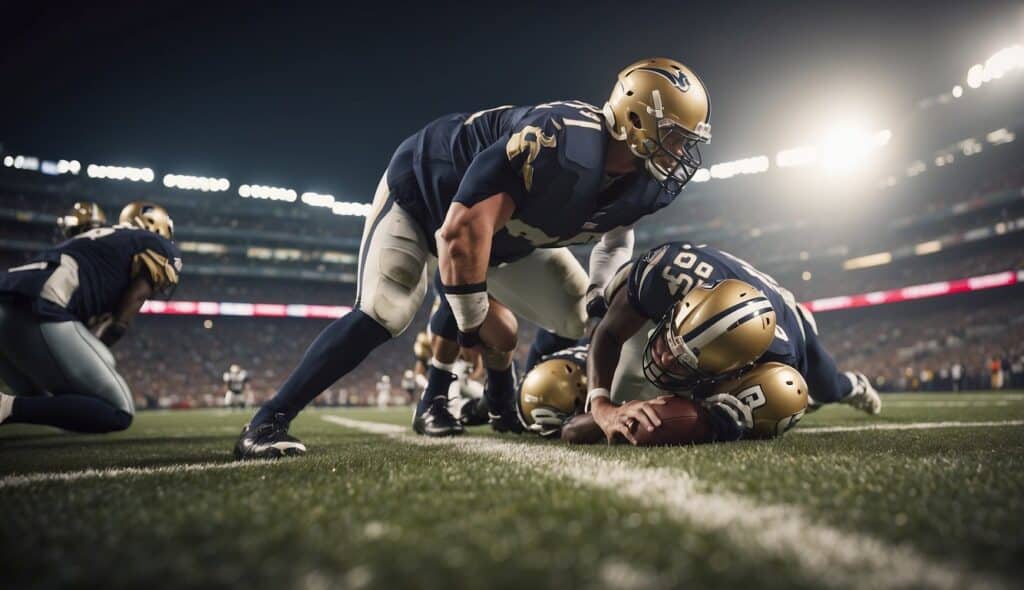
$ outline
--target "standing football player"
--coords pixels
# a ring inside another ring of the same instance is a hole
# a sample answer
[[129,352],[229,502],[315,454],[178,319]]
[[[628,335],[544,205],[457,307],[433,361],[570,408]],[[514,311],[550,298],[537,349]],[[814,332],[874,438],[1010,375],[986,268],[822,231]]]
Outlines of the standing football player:
[[0,376],[15,395],[0,394],[0,424],[21,423],[49,425],[77,432],[101,433],[128,429],[135,414],[131,392],[115,368],[115,361],[109,349],[122,337],[146,299],[155,293],[169,292],[178,283],[181,266],[180,252],[172,242],[174,224],[162,206],[138,201],[123,208],[118,226],[88,230],[46,252],[33,262],[0,272]]
[[[739,258],[714,247],[682,241],[660,245],[620,269],[605,290],[610,307],[593,334],[588,362],[588,405],[597,423],[610,440],[616,433],[633,442],[632,425],[654,430],[660,422],[651,407],[660,392],[690,389],[703,381],[720,380],[746,368],[753,362],[779,362],[797,369],[806,381],[810,395],[816,403],[845,403],[873,415],[881,412],[881,399],[863,373],[839,372],[834,361],[819,341],[813,315],[771,277]],[[617,373],[620,364],[643,369]],[[645,381],[654,386],[654,392],[643,393]]]
[[251,390],[249,388],[249,379],[248,372],[244,370],[237,364],[231,364],[228,371],[223,374],[223,381],[226,386],[223,405],[227,408],[246,408],[251,406],[253,402]]
[[[444,292],[458,323],[458,342],[463,348],[481,347],[488,376],[491,409],[497,421],[515,421],[515,388],[510,354],[516,345],[516,324],[508,309],[559,336],[574,340],[583,336],[588,276],[564,246],[592,242],[668,205],[700,167],[699,143],[710,141],[710,105],[705,87],[692,71],[672,59],[641,60],[621,71],[603,110],[576,100],[521,107],[503,106],[471,114],[450,114],[431,123],[399,145],[378,187],[362,236],[355,310],[327,327],[311,345],[299,366],[241,433],[234,454],[240,459],[302,454],[306,447],[286,432],[291,421],[318,393],[357,366],[372,350],[406,330],[427,291],[429,260],[436,255]],[[445,389],[429,387],[417,410],[428,413],[437,430],[458,425],[446,407]],[[592,277],[611,276],[613,265]]]

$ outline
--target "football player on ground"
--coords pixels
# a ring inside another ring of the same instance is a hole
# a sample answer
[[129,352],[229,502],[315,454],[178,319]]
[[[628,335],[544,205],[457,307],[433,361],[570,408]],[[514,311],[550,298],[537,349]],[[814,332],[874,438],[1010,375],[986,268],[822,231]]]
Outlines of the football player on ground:
[[[603,110],[577,100],[522,107],[503,106],[475,113],[447,115],[431,123],[399,145],[378,187],[362,238],[355,309],[326,328],[312,344],[296,370],[244,428],[234,450],[238,459],[273,457],[305,453],[305,446],[286,432],[291,421],[317,394],[360,364],[377,347],[407,329],[425,295],[429,280],[428,261],[436,255],[446,297],[456,316],[460,346],[482,346],[495,420],[515,421],[515,393],[511,354],[516,345],[515,322],[508,309],[566,339],[582,337],[586,315],[587,274],[564,246],[595,241],[615,230],[625,233],[637,220],[668,205],[700,167],[699,143],[710,141],[710,104],[703,83],[686,67],[670,59],[649,59],[623,69]],[[438,426],[458,424],[443,403],[425,395],[417,411],[428,412]],[[437,396],[443,396],[445,388],[429,388]]]
[[63,241],[90,230],[105,226],[107,222],[106,214],[95,202],[83,201],[74,203],[68,214],[57,218],[57,225]]
[[135,409],[129,388],[115,369],[115,361],[108,348],[120,339],[147,298],[156,293],[168,292],[178,283],[181,266],[180,252],[171,241],[174,225],[162,206],[136,201],[123,208],[118,226],[88,230],[46,252],[33,262],[0,272],[0,377],[15,395],[0,394],[0,424],[21,423],[50,425],[77,432],[102,433],[127,429],[132,421]]
[[[796,424],[804,414],[808,400],[806,383],[797,370],[784,364],[772,362],[756,365],[738,377],[714,384],[713,388],[697,388],[696,420],[686,428],[678,428],[658,438],[658,444],[687,444],[730,441],[742,438],[773,438],[782,435]],[[521,414],[527,430],[546,438],[559,439],[572,444],[594,444],[606,438],[590,414],[583,414],[587,392],[586,367],[586,347],[576,347],[545,357],[522,381],[519,398]],[[741,430],[734,415],[738,409],[743,416],[744,426]]]
[[[881,411],[881,399],[863,373],[839,372],[834,361],[819,341],[813,316],[771,277],[729,253],[707,246],[682,241],[660,245],[620,269],[606,288],[608,310],[593,334],[588,362],[588,405],[597,423],[609,439],[618,434],[633,442],[632,425],[652,430],[660,423],[650,405],[659,403],[658,392],[688,390],[703,381],[720,380],[742,370],[753,361],[782,363],[796,368],[806,381],[812,398],[819,403],[845,403],[874,415]],[[620,364],[643,370],[617,371]],[[645,382],[654,386],[654,391],[644,391]]]

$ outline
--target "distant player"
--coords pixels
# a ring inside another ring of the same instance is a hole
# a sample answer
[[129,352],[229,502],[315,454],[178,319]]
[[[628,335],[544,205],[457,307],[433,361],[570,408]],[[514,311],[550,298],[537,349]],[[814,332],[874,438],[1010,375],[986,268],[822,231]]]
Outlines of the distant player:
[[237,364],[232,364],[227,372],[223,373],[223,382],[225,383],[226,389],[224,396],[223,405],[228,408],[247,408],[252,406],[254,401],[252,393],[249,387],[249,377],[248,372],[244,370]]
[[72,431],[100,433],[128,429],[135,413],[131,392],[115,367],[115,361],[108,348],[122,337],[146,299],[156,294],[170,292],[178,283],[182,263],[178,248],[172,243],[173,223],[164,208],[147,202],[133,202],[122,210],[119,226],[94,228],[56,246],[33,262],[0,272],[0,377],[14,395],[0,394],[0,424],[21,423],[50,425]]
[[[813,315],[795,301],[791,293],[767,275],[731,254],[708,246],[679,241],[658,246],[621,268],[605,291],[610,307],[593,335],[588,366],[589,405],[598,424],[609,438],[618,433],[632,441],[627,423],[634,421],[646,429],[658,426],[647,401],[662,391],[688,390],[704,381],[719,380],[744,369],[752,362],[779,362],[795,368],[806,380],[811,398],[820,403],[843,402],[871,414],[879,414],[882,401],[864,374],[838,371],[832,358],[819,341]],[[619,365],[641,368],[617,373]]]
[[392,387],[390,377],[386,375],[382,375],[376,385],[377,398],[376,399],[378,408],[385,409],[390,406],[392,399]]
[[[659,58],[639,61],[622,70],[603,109],[575,100],[520,107],[509,106],[445,116],[429,124],[398,146],[380,183],[362,235],[355,310],[325,328],[274,398],[264,405],[239,436],[234,453],[239,460],[305,453],[305,446],[286,432],[291,421],[321,391],[359,365],[378,346],[405,331],[427,292],[429,261],[436,256],[445,295],[457,319],[459,344],[483,350],[493,422],[515,424],[515,390],[511,354],[517,345],[515,317],[508,310],[563,338],[578,339],[584,332],[588,276],[565,246],[601,241],[610,254],[604,267],[590,273],[591,280],[610,277],[618,253],[633,246],[631,225],[671,203],[700,167],[699,144],[710,141],[710,103],[704,83],[689,69],[675,60]],[[418,415],[427,414],[435,435],[458,434],[458,423],[448,410],[443,388],[433,386],[428,375],[428,387],[417,408]]]
[[87,201],[75,202],[68,214],[57,218],[57,225],[61,236],[65,239],[69,239],[90,230],[105,226],[107,222],[107,217],[101,208],[95,203]]

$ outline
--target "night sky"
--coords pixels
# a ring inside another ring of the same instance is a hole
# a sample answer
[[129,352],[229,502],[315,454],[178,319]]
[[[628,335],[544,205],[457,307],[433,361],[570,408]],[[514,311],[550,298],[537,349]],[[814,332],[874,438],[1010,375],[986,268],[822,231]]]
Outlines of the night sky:
[[465,4],[371,2],[355,11],[338,4],[134,2],[120,8],[87,1],[67,6],[38,2],[0,8],[0,140],[8,150],[47,158],[154,167],[157,171],[227,176],[236,183],[264,183],[325,192],[350,200],[367,200],[397,143],[441,113],[572,98],[602,104],[619,68],[639,58],[663,54],[684,61],[703,77],[712,94],[714,143],[705,151],[706,162],[726,160],[793,145],[831,111],[860,110],[881,127],[910,111],[917,99],[949,90],[975,61],[1024,38],[1024,8],[1020,2],[963,2],[951,8],[937,2],[889,2],[823,3],[600,2]]

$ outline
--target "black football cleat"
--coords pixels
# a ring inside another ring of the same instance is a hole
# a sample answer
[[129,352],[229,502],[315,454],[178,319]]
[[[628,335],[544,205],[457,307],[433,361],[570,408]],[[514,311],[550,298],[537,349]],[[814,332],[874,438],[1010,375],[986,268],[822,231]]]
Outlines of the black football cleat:
[[305,454],[307,449],[300,440],[288,434],[288,426],[283,414],[276,414],[272,420],[255,426],[248,424],[244,427],[234,449],[235,460],[274,459],[291,456],[299,456]]
[[447,397],[438,397],[436,402],[430,404],[425,412],[419,415],[414,415],[412,427],[417,434],[433,437],[443,437],[460,435],[464,433],[463,425],[451,414],[447,407]]
[[527,430],[519,415],[517,405],[514,400],[503,400],[497,411],[489,407],[488,412],[489,422],[493,430],[500,433],[511,432],[519,435]]
[[478,426],[488,424],[489,420],[489,414],[487,400],[482,398],[473,398],[466,401],[459,410],[458,420],[465,426]]

